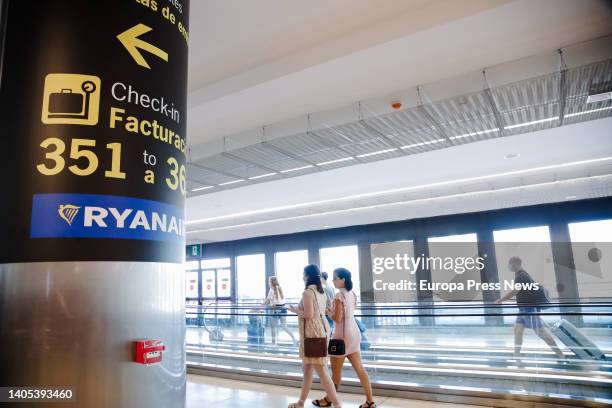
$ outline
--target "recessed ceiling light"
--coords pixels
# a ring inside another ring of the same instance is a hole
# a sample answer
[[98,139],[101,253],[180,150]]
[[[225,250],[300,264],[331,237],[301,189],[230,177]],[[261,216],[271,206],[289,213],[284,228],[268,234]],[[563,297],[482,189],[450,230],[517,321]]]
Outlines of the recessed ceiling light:
[[603,102],[612,99],[612,92],[606,92],[597,94],[591,95],[590,94],[587,98],[587,104],[599,102]]
[[610,82],[596,83],[591,85],[589,90],[589,94],[587,100],[587,104],[599,102],[603,102],[612,99],[612,81],[608,81]]
[[326,229],[330,228],[330,226],[328,225],[324,225],[323,228]]
[[578,197],[574,195],[568,195],[570,196],[566,196],[565,199],[568,200],[574,200]]
[[521,157],[519,153],[509,153],[504,156],[505,159],[513,159]]

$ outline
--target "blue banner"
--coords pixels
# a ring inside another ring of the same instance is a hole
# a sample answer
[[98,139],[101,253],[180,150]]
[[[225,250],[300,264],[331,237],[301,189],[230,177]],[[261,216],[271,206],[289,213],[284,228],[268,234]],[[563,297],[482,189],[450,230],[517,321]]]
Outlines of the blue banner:
[[83,194],[34,194],[33,199],[30,233],[30,238],[114,238],[171,242],[184,244],[184,214],[182,210],[171,205],[155,201],[119,196]]

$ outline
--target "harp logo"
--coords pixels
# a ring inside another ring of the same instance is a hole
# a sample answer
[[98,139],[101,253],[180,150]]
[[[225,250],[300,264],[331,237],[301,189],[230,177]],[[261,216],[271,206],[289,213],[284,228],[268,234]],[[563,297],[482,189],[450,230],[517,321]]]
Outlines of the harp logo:
[[61,204],[58,208],[58,213],[60,217],[64,220],[71,226],[74,219],[78,213],[81,207],[69,204]]

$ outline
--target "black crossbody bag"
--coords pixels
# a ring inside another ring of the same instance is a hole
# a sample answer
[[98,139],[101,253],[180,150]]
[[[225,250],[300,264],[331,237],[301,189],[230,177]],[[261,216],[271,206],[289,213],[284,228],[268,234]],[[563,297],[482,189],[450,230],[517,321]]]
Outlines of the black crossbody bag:
[[[328,350],[328,355],[334,355],[341,356],[346,354],[346,350],[344,338],[345,336],[346,312],[345,308],[343,315],[343,332],[342,339],[331,339],[329,343]],[[346,305],[346,299],[345,295],[341,292],[344,299],[344,305]]]

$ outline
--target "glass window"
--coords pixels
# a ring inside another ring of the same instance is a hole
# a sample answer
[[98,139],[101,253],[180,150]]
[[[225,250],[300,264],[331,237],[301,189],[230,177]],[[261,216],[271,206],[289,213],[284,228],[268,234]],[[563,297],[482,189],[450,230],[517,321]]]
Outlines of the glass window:
[[325,271],[328,273],[331,281],[334,269],[341,267],[348,269],[351,273],[353,284],[353,290],[357,296],[361,295],[360,289],[359,262],[358,245],[352,245],[350,246],[345,246],[325,248],[320,248],[320,263],[321,271]]
[[266,297],[265,291],[266,287],[265,276],[265,254],[242,255],[236,258],[237,278],[237,301],[262,300]]
[[[412,263],[407,262],[403,262],[405,258],[414,258],[414,248],[413,241],[395,241],[397,242],[374,243],[370,246],[374,287],[373,292],[375,302],[400,302],[405,301],[409,302],[417,300],[417,290],[410,290],[406,282],[415,282],[415,270]],[[396,262],[397,258],[401,261]]]
[[202,262],[202,269],[226,268],[230,268],[230,258],[220,258],[216,259],[203,259]]
[[304,283],[302,277],[304,268],[308,263],[308,250],[297,250],[295,251],[279,252],[275,253],[275,261],[276,275],[284,293],[286,299],[300,299],[304,289]]
[[203,270],[202,273],[202,279],[203,283],[202,292],[202,298],[213,299],[216,297],[215,291],[216,285],[216,270]]
[[[439,302],[468,302],[472,301],[481,302],[483,297],[482,291],[477,285],[481,283],[481,274],[478,261],[478,255],[477,234],[473,233],[428,238],[429,259],[428,263],[431,274],[432,284],[441,286],[434,287],[433,294],[435,300]],[[484,324],[484,316],[474,316],[458,318],[453,316],[436,316],[436,324],[461,325]],[[466,310],[449,307],[435,310],[440,314],[460,314]]]
[[[478,255],[477,234],[473,233],[463,234],[428,238],[429,254],[429,267],[432,278],[432,283],[440,285],[441,290],[434,290],[434,299],[444,301],[482,301],[482,292],[478,287],[481,282],[481,270],[477,259]],[[446,288],[458,287],[461,283],[463,290],[451,290]]]
[[199,294],[198,293],[198,272],[189,271],[191,272],[186,272],[185,276],[186,282],[186,289],[185,294],[186,298],[198,298]]
[[514,279],[515,275],[508,267],[509,258],[516,256],[521,258],[523,269],[536,281],[543,285],[549,292],[552,298],[558,298],[558,293],[556,289],[556,280],[550,240],[550,234],[548,226],[537,226],[524,228],[500,230],[493,232],[498,273],[501,284],[501,293],[505,295],[510,289],[503,286]]
[[231,274],[230,269],[217,269],[217,282],[216,280],[217,287],[217,298],[227,298],[231,297]]
[[572,223],[568,225],[576,270],[576,276],[580,298],[592,298],[609,297],[612,292],[612,220]]

